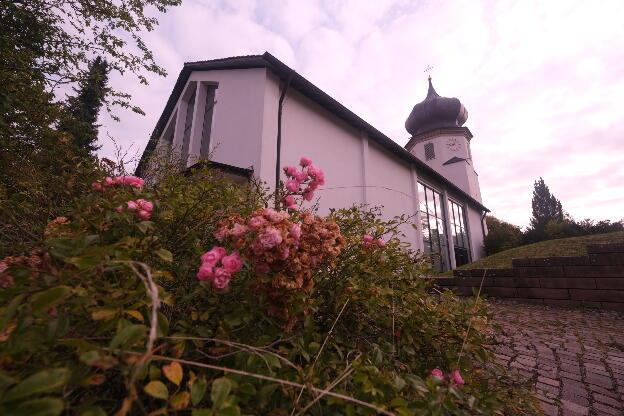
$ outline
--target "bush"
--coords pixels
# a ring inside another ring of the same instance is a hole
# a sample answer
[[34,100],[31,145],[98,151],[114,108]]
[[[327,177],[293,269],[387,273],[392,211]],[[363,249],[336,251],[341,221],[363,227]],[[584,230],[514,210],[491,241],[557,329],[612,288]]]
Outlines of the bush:
[[293,204],[293,199],[307,199],[322,180],[321,170],[304,178],[288,185],[285,212],[265,208],[270,198],[258,184],[238,185],[205,167],[185,176],[177,174],[171,164],[162,163],[144,180],[117,174],[104,165],[91,173],[107,172],[96,181],[82,183],[83,194],[75,200],[70,213],[47,224],[42,245],[26,255],[7,257],[0,264],[0,363],[0,410],[1,414],[46,415],[162,414],[192,409],[192,415],[285,414],[351,414],[540,414],[530,391],[494,364],[487,346],[492,328],[484,301],[457,298],[449,292],[431,295],[420,258],[401,244],[396,230],[402,219],[382,221],[376,211],[356,207],[335,211],[324,219]]
[[492,216],[487,216],[486,221],[488,233],[484,241],[487,256],[519,246],[522,244],[522,232],[519,227],[498,219]]

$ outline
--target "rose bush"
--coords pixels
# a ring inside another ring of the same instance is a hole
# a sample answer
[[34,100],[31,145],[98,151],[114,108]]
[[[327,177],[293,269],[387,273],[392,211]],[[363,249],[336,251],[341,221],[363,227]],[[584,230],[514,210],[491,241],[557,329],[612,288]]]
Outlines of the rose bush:
[[237,185],[209,167],[179,175],[174,162],[158,161],[143,181],[102,165],[88,175],[68,210],[48,223],[41,246],[27,253],[15,252],[0,263],[0,413],[21,415],[190,414],[194,416],[252,414],[439,414],[540,414],[530,391],[494,364],[489,349],[490,319],[484,302],[457,298],[451,293],[434,294],[423,274],[428,266],[401,242],[399,230],[409,217],[383,221],[377,211],[359,207],[334,211],[322,218],[304,207],[325,180],[325,174],[304,157],[300,168],[286,168],[285,188],[280,191],[286,211],[269,209],[270,196],[257,184]]

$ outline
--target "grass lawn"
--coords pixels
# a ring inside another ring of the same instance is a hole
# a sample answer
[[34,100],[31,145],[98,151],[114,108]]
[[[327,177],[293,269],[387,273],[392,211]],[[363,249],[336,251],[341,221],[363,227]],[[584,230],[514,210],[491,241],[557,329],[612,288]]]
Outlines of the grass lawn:
[[491,268],[508,268],[512,267],[512,258],[533,258],[563,256],[582,256],[587,254],[585,244],[609,242],[616,243],[624,243],[624,232],[609,233],[568,238],[545,241],[519,247],[500,252],[460,267],[458,269]]

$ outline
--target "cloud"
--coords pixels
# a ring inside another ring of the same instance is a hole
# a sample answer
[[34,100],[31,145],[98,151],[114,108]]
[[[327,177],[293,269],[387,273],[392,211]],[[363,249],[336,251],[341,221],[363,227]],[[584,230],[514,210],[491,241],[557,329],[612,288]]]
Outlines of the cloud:
[[[165,104],[184,61],[201,60],[269,51],[397,142],[404,145],[409,137],[402,124],[414,105],[425,97],[427,89],[425,67],[433,65],[434,86],[441,95],[459,97],[470,113],[466,126],[473,132],[472,149],[485,203],[498,217],[523,226],[528,223],[533,180],[542,176],[572,216],[618,219],[622,216],[615,194],[624,195],[621,179],[624,144],[621,103],[624,92],[624,25],[619,21],[624,13],[624,2],[618,0],[595,2],[571,1],[507,0],[492,2],[485,0],[430,1],[384,0],[365,2],[357,0],[286,0],[202,1],[189,1],[159,17],[160,27],[145,37],[156,58],[170,72],[168,78],[150,77],[150,87],[139,86],[131,77],[114,77],[110,82],[131,94],[148,115],[141,117],[123,112],[120,125],[103,116],[102,138],[107,130],[125,146],[132,141],[139,150],[143,148]],[[113,147],[104,140],[103,155],[110,155]]]

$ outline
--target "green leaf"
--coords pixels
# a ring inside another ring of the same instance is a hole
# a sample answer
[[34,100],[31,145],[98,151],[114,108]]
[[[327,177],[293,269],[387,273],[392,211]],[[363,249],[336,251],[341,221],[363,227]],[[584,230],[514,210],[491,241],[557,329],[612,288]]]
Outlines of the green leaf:
[[171,363],[162,367],[162,371],[167,379],[176,385],[180,386],[179,385],[183,377],[183,370],[181,366],[178,362],[171,362]]
[[144,391],[151,396],[160,399],[167,400],[169,396],[168,390],[165,384],[159,381],[152,381],[144,387]]
[[268,363],[271,367],[279,368],[283,367],[281,365],[281,361],[274,355],[270,354],[266,353],[268,354],[264,354],[263,356]]
[[49,289],[43,292],[37,293],[31,297],[32,306],[33,312],[36,312],[49,309],[61,302],[66,297],[70,294],[72,289],[67,286],[58,286]]
[[162,260],[169,263],[173,262],[173,255],[170,251],[163,248],[156,250],[154,253],[159,256]]
[[12,377],[2,372],[0,372],[0,389],[4,390],[7,387],[16,383],[16,380]]
[[174,396],[171,398],[170,403],[173,409],[183,409],[187,407],[188,407],[190,396],[188,392],[184,391],[178,393]]
[[157,336],[159,337],[163,337],[167,335],[169,330],[169,322],[165,315],[160,312],[160,311],[156,313],[158,318],[157,327]]
[[47,398],[41,398],[35,399],[22,403],[14,409],[12,415],[17,416],[58,416],[63,411],[64,403],[61,399],[49,397]]
[[70,376],[69,370],[64,368],[43,370],[27,378],[11,389],[4,397],[4,401],[8,402],[24,398],[36,394],[54,390],[66,384]]
[[126,345],[131,345],[133,344],[145,336],[147,329],[146,325],[129,325],[117,333],[111,341],[110,348],[113,349]]
[[220,409],[217,414],[220,416],[240,416],[240,408],[237,406],[229,405]]
[[90,406],[86,408],[80,413],[80,416],[107,416],[106,413],[101,407],[97,406]]
[[213,403],[213,410],[217,410],[221,408],[232,388],[232,384],[230,380],[224,377],[222,377],[213,381],[212,385],[211,394],[211,399]]
[[11,321],[18,307],[25,296],[25,294],[21,294],[13,298],[9,304],[4,308],[4,312],[0,320],[0,332],[4,332],[6,328],[7,323]]
[[144,234],[153,226],[153,222],[151,221],[143,221],[136,224],[137,228]]
[[191,401],[194,406],[198,405],[201,401],[206,393],[207,387],[207,382],[202,378],[197,378],[193,383],[191,390]]
[[193,409],[192,414],[192,416],[212,416],[214,415],[212,410],[210,409]]

